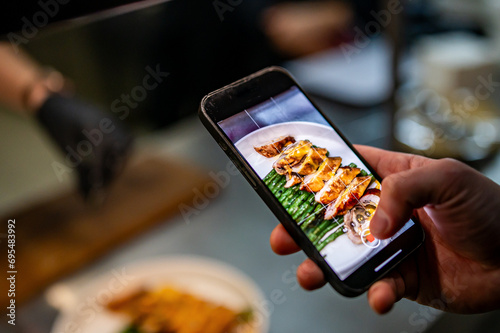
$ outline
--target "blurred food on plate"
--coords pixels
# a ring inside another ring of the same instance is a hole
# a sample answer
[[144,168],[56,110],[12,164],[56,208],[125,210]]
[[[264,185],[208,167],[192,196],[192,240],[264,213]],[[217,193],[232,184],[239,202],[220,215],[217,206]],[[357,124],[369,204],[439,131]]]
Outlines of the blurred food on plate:
[[124,314],[129,318],[131,324],[120,333],[160,333],[165,332],[178,333],[193,333],[197,332],[214,333],[250,333],[254,332],[251,322],[253,312],[250,307],[242,310],[232,309],[225,306],[208,301],[192,294],[181,291],[173,287],[168,286],[160,289],[146,290],[139,290],[126,296],[112,300],[107,306],[111,311]]

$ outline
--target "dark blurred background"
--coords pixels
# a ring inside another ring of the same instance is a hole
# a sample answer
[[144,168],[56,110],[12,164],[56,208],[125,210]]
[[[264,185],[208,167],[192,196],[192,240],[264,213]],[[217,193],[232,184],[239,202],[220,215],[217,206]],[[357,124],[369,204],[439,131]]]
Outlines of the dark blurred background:
[[[60,71],[71,92],[107,113],[115,115],[137,138],[139,147],[154,147],[175,152],[192,149],[195,167],[218,170],[226,161],[195,118],[201,98],[211,91],[267,66],[280,65],[288,69],[352,142],[416,153],[431,157],[454,157],[471,164],[496,181],[500,182],[500,160],[497,152],[500,135],[498,76],[500,41],[500,1],[435,0],[341,1],[320,0],[310,1],[217,0],[213,1],[111,1],[98,4],[89,4],[73,0],[66,5],[59,3],[58,11],[34,33],[26,34],[23,17],[30,23],[42,8],[38,2],[7,4],[2,12],[1,39],[15,49],[20,48],[43,68]],[[3,107],[0,111],[0,189],[0,216],[10,215],[75,188],[75,175],[66,176],[63,182],[58,181],[51,167],[52,161],[62,161],[63,157],[33,119]],[[498,322],[486,315],[469,317],[445,315],[433,318],[428,327],[432,333],[453,329],[459,331],[487,331],[498,327]],[[48,306],[39,294],[26,308],[39,314],[40,327],[48,327],[54,318],[42,324]],[[162,73],[156,88],[145,90],[147,95],[136,95],[145,77],[153,72]],[[387,323],[378,323],[382,332]],[[275,332],[284,331],[275,323]],[[181,144],[171,137],[181,138]],[[165,136],[171,141],[160,141]]]

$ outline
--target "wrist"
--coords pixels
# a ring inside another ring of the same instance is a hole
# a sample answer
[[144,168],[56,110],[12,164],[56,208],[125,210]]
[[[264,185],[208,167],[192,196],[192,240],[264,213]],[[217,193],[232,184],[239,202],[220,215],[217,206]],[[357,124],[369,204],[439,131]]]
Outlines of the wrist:
[[30,86],[28,86],[24,93],[23,100],[23,108],[30,114],[36,114],[41,107],[49,97],[51,94],[61,92],[65,86],[65,82],[64,78],[60,72],[54,71],[48,71],[37,80],[33,82]]
[[30,114],[35,114],[40,108],[50,95],[51,93],[46,87],[43,83],[37,82],[30,86],[25,95],[23,103],[24,109]]

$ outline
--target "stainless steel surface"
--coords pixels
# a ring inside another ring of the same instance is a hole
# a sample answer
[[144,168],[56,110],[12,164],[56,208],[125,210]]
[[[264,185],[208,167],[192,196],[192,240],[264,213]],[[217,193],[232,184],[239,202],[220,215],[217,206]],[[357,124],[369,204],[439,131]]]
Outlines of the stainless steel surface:
[[[271,313],[271,332],[303,332],[313,329],[317,332],[361,332],[388,332],[415,331],[408,318],[425,310],[430,313],[429,325],[439,313],[405,300],[401,301],[389,315],[379,316],[370,311],[365,295],[354,299],[343,298],[328,286],[314,292],[306,292],[299,287],[294,276],[296,267],[306,257],[302,253],[282,258],[272,253],[268,241],[270,232],[278,222],[241,175],[231,176],[227,185],[220,189],[220,194],[217,198],[208,200],[205,208],[199,210],[199,214],[185,220],[180,214],[171,222],[155,229],[118,249],[90,267],[63,282],[69,288],[77,288],[91,278],[112,269],[117,269],[129,262],[161,255],[192,254],[215,258],[235,266],[251,276],[262,289],[268,300],[263,306],[268,308]],[[209,136],[197,119],[190,119],[164,132],[144,138],[140,144],[174,157],[180,156],[205,167],[212,175],[224,172],[230,163],[218,146]],[[41,297],[18,312],[18,327],[27,332],[48,332],[54,315]],[[284,293],[277,303],[275,295]]]
[[[314,292],[306,292],[297,285],[295,278],[295,269],[306,256],[302,253],[282,258],[272,253],[268,241],[269,235],[277,221],[241,175],[231,176],[227,186],[220,187],[220,196],[207,201],[206,206],[188,220],[184,219],[180,214],[169,223],[156,228],[108,254],[91,266],[83,269],[60,283],[71,290],[78,289],[90,279],[110,270],[122,267],[128,262],[164,255],[191,254],[206,256],[224,261],[237,267],[252,277],[265,293],[268,301],[263,307],[268,307],[271,313],[271,332],[300,332],[313,330],[317,332],[421,332],[430,328],[435,320],[441,318],[436,324],[442,325],[454,317],[403,299],[391,313],[385,316],[378,316],[371,311],[364,295],[354,299],[342,298],[328,286]],[[168,155],[172,158],[178,156],[207,169],[206,173],[219,174],[231,165],[228,159],[196,118],[192,118],[158,133],[146,136],[139,140],[139,144],[147,149]],[[319,101],[320,105],[352,142],[387,147],[386,111],[378,109],[355,111],[341,108]],[[49,332],[57,313],[46,301],[44,295],[40,296],[19,309],[16,328],[0,322],[0,332]],[[500,156],[498,156],[482,170],[495,181],[500,182]],[[460,316],[460,322],[482,324],[484,316]],[[276,293],[284,293],[276,303]]]

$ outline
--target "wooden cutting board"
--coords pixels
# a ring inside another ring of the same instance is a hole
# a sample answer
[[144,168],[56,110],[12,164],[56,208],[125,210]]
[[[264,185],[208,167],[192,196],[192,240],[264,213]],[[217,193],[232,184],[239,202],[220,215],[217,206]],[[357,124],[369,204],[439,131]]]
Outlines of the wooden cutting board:
[[[0,243],[2,276],[7,274],[7,220],[16,218],[16,286],[15,297],[17,306],[43,290],[52,283],[70,273],[88,264],[111,249],[151,227],[178,213],[181,202],[191,206],[195,188],[201,189],[208,181],[208,174],[194,168],[187,163],[179,163],[177,158],[168,159],[145,155],[132,158],[122,174],[111,187],[106,200],[99,208],[86,204],[78,193],[67,193],[22,211],[12,213],[10,216],[2,218],[3,227],[0,233],[4,233]],[[0,282],[0,303],[4,310],[9,301],[7,291],[9,286],[5,277],[1,277]]]

